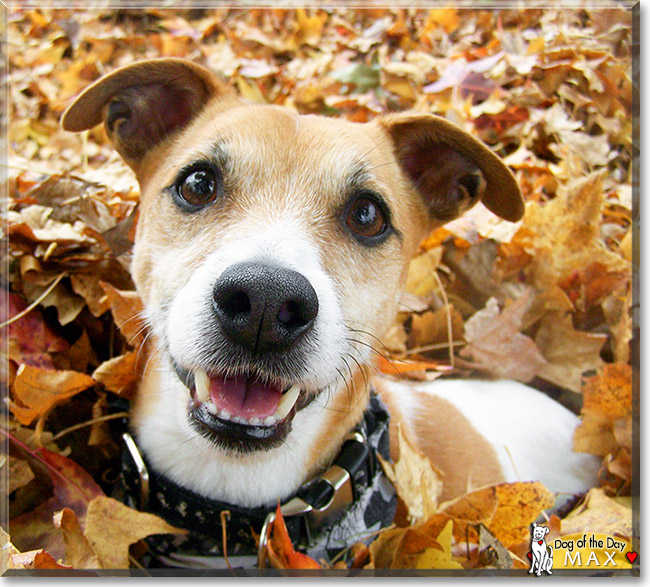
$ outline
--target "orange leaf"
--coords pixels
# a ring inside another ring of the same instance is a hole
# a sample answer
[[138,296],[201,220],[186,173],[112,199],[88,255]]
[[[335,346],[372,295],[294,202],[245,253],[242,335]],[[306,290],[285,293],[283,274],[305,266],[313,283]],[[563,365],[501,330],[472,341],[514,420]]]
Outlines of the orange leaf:
[[129,345],[137,348],[145,341],[145,324],[143,318],[143,313],[144,307],[141,300],[136,292],[118,290],[110,284],[105,282],[99,282],[107,296],[111,311],[117,326]]
[[384,374],[393,375],[397,375],[412,372],[418,372],[430,370],[440,370],[445,366],[440,363],[432,361],[406,361],[394,359],[389,360],[381,356],[378,358],[379,368]]
[[295,551],[290,539],[280,508],[279,502],[276,511],[276,516],[273,522],[272,527],[271,536],[268,547],[275,553],[276,557],[269,557],[273,564],[277,564],[282,565],[276,568],[303,569],[318,569],[322,567],[312,558],[299,552]]
[[92,377],[97,381],[103,384],[107,389],[120,396],[130,398],[135,392],[135,388],[138,382],[138,375],[136,367],[138,354],[138,351],[132,351],[104,362],[93,372]]
[[94,385],[94,380],[87,375],[74,371],[57,371],[41,369],[27,365],[21,365],[18,370],[13,385],[13,395],[18,404],[11,405],[12,411],[21,424],[28,425],[37,417],[46,415],[53,407],[64,402],[75,395]]

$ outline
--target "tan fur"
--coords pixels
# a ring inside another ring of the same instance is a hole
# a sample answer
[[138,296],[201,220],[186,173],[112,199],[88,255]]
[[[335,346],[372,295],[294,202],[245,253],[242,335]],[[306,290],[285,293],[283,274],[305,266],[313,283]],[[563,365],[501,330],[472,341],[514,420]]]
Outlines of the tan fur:
[[503,482],[505,478],[493,446],[486,441],[476,430],[472,424],[455,406],[443,399],[411,389],[406,390],[418,406],[417,414],[408,417],[401,409],[404,399],[396,396],[395,392],[378,378],[374,383],[380,396],[387,405],[392,416],[390,423],[390,435],[391,457],[395,462],[399,457],[398,422],[407,437],[434,465],[442,473],[443,489],[441,500],[445,501],[468,492],[470,489]]

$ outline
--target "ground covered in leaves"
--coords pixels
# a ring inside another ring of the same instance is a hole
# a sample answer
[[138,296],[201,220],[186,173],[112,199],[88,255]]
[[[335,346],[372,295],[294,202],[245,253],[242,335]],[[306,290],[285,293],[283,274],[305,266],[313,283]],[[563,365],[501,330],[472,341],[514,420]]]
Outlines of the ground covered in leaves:
[[[545,514],[553,538],[593,530],[632,540],[635,533],[631,506],[638,454],[633,452],[632,335],[632,10],[485,10],[441,8],[435,9],[65,10],[9,9],[9,164],[5,232],[9,239],[0,318],[9,369],[3,371],[6,450],[1,456],[9,490],[3,569],[111,569],[137,566],[143,536],[172,530],[161,519],[129,509],[108,497],[117,478],[118,430],[125,400],[134,395],[144,336],[128,264],[139,200],[134,177],[110,147],[100,126],[81,136],[60,131],[58,119],[75,94],[105,73],[141,58],[180,55],[215,69],[249,100],[286,105],[301,111],[366,121],[383,112],[413,109],[440,114],[476,134],[507,162],[516,175],[527,202],[525,218],[513,226],[480,207],[429,236],[412,265],[400,314],[384,341],[386,354],[377,367],[390,376],[420,380],[446,376],[504,377],[530,383],[583,415],[574,437],[575,449],[603,457],[599,485],[577,502],[558,499],[537,482],[476,489],[452,503],[438,504],[440,478],[404,440],[401,460],[390,470],[402,500],[401,517],[368,547],[358,544],[336,568],[526,568],[530,522]],[[269,557],[277,567],[324,565],[298,557],[277,526]]]

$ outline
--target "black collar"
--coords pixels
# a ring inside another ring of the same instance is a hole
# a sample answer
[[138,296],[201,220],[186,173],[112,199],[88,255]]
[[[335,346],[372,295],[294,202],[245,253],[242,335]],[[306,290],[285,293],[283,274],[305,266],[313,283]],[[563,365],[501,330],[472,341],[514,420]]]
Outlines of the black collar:
[[[388,412],[379,398],[373,393],[363,419],[347,438],[333,464],[324,474],[300,487],[294,496],[282,505],[281,509],[293,543],[315,558],[329,559],[331,555],[392,523],[396,505],[394,489],[383,473],[376,454],[389,460]],[[134,507],[157,514],[173,525],[190,530],[187,536],[156,536],[148,540],[150,549],[158,561],[169,566],[181,566],[219,568],[225,565],[222,550],[223,537],[222,512],[230,511],[226,524],[226,546],[229,561],[252,567],[258,552],[252,530],[259,536],[263,546],[268,526],[274,515],[277,504],[255,508],[245,508],[225,502],[208,499],[183,487],[152,469],[129,434],[125,432],[122,462],[122,477],[125,500]]]

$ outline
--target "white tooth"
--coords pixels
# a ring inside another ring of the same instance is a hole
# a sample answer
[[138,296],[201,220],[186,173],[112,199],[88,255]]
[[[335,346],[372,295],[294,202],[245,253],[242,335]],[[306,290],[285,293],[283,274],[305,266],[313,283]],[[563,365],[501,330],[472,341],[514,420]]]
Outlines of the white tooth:
[[270,426],[274,424],[277,420],[275,416],[268,416],[263,420],[263,424],[266,426]]
[[232,418],[232,421],[236,423],[242,424],[246,424],[246,421],[242,418],[237,416]]
[[260,418],[256,417],[254,417],[249,420],[249,424],[258,426],[262,423],[261,422]]
[[206,403],[207,409],[209,413],[216,416],[218,411],[216,407],[212,402],[208,400]]
[[196,394],[196,398],[202,403],[208,401],[209,397],[209,390],[210,384],[209,379],[206,372],[201,369],[197,369],[194,374]]
[[231,417],[230,413],[225,410],[221,410],[219,413],[219,417],[222,419],[226,420],[230,420],[231,418]]
[[298,398],[300,392],[300,388],[294,384],[288,391],[284,393],[278,406],[273,416],[273,417],[279,420],[285,419],[295,404]]

